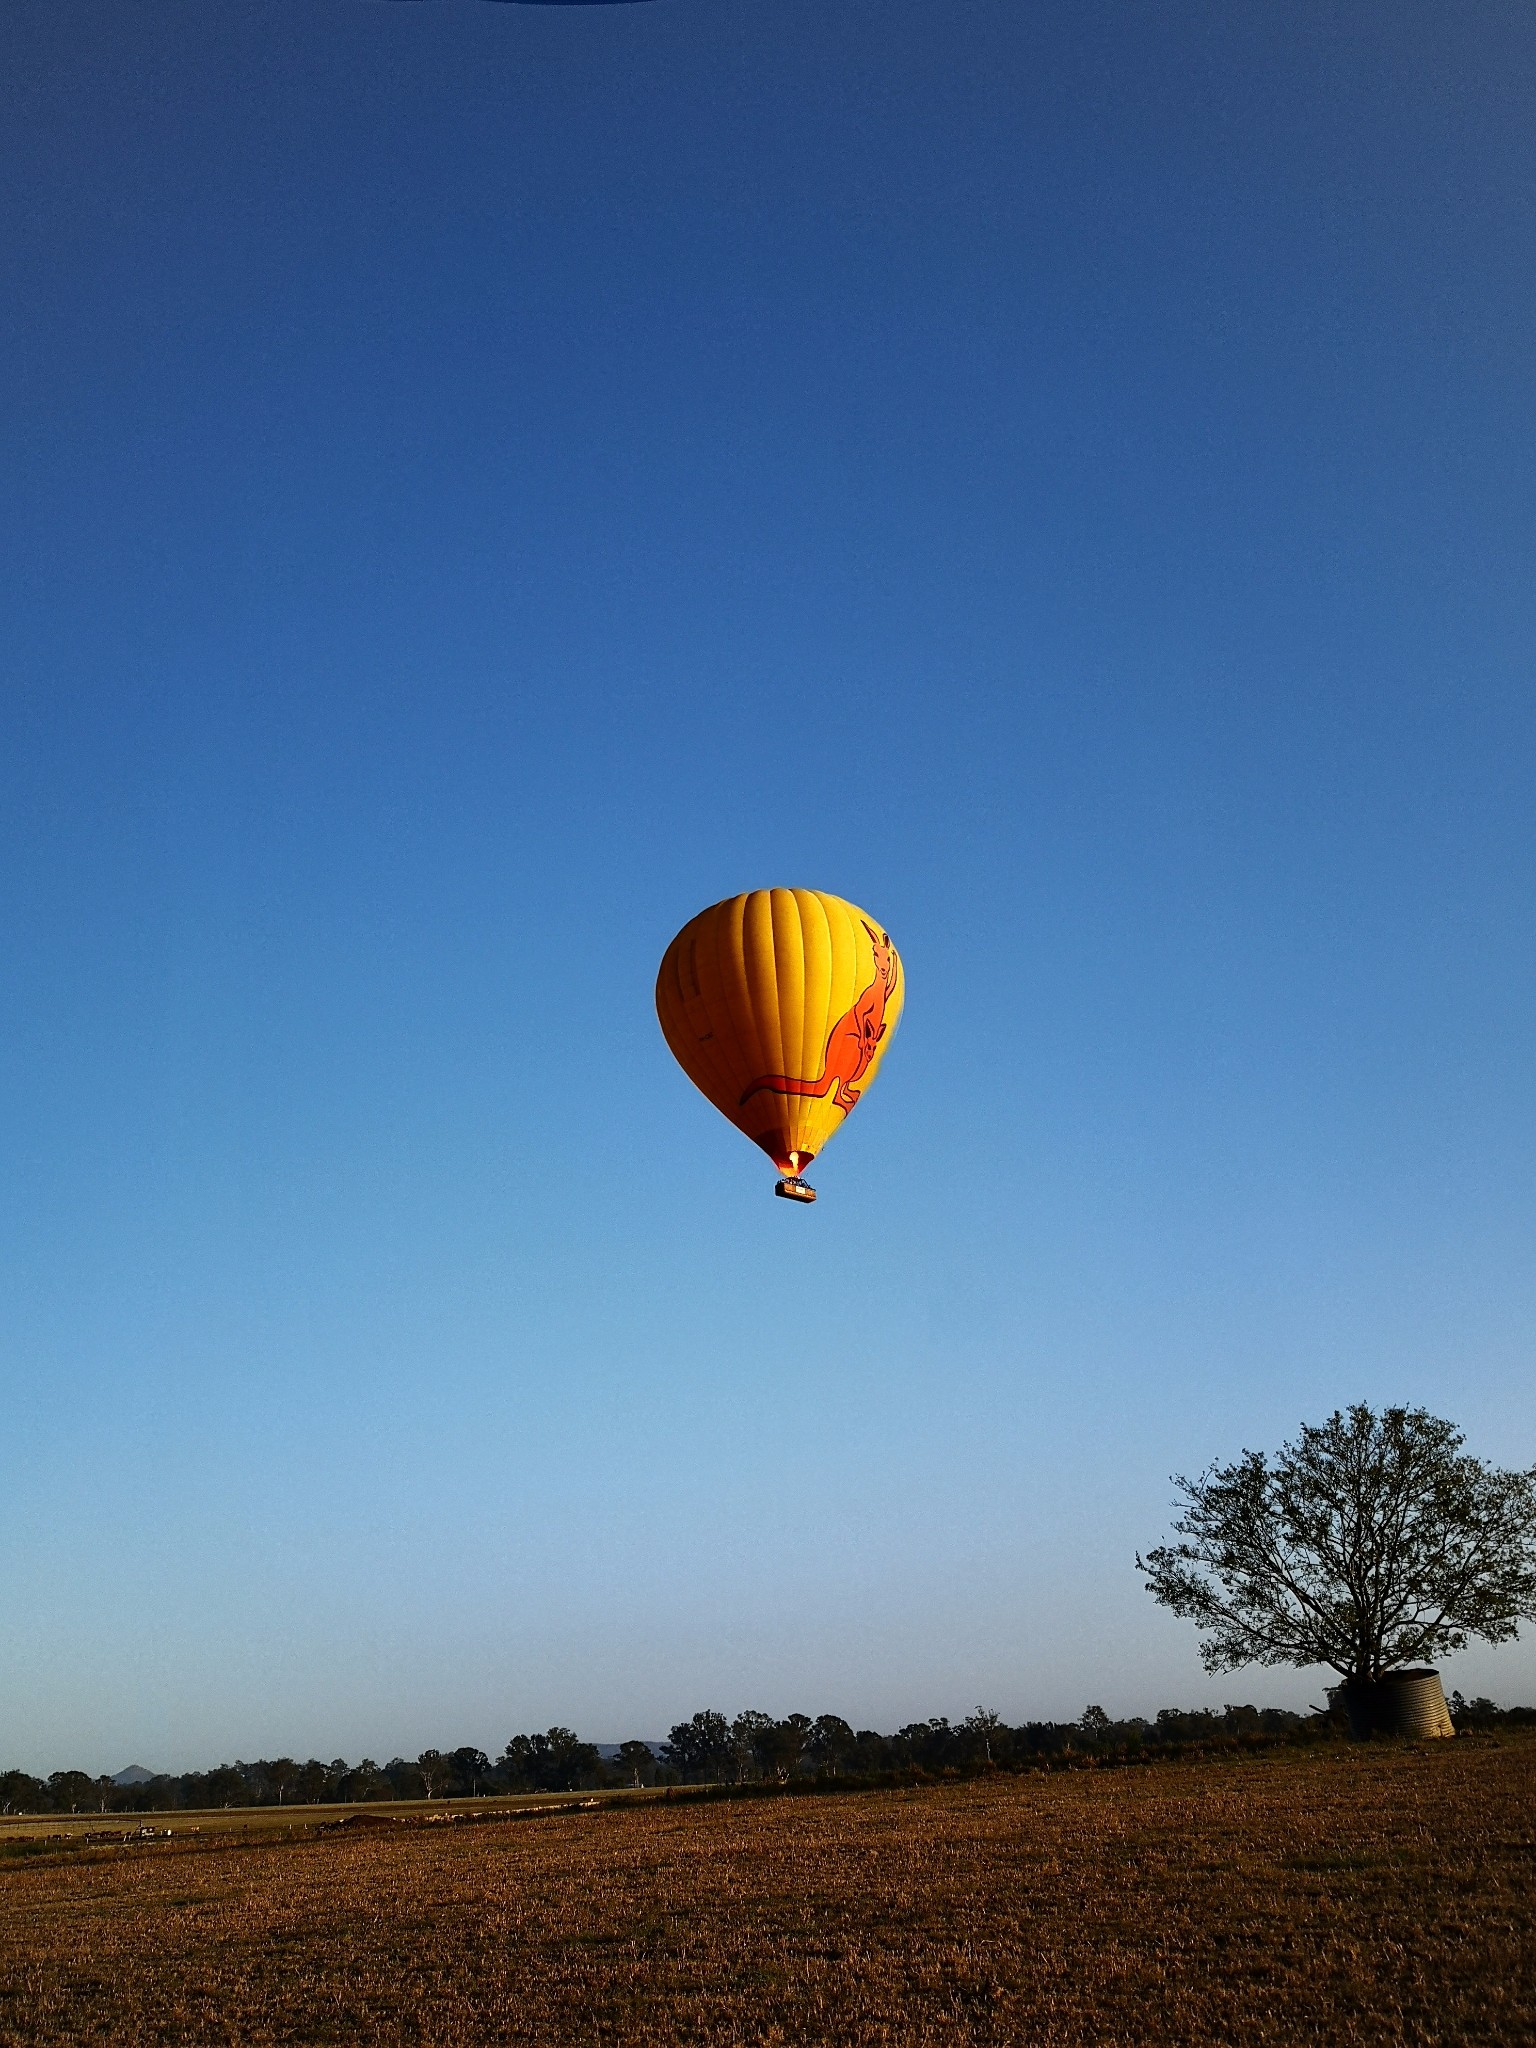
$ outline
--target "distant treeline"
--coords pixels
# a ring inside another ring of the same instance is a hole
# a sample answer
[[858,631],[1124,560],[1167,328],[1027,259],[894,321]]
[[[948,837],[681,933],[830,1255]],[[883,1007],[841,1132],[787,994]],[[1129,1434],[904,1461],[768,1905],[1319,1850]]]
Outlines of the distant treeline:
[[[376,1763],[276,1758],[124,1784],[71,1769],[41,1779],[19,1770],[0,1772],[0,1813],[119,1812],[426,1799],[676,1785],[953,1779],[1072,1763],[1148,1760],[1198,1751],[1230,1751],[1337,1739],[1340,1723],[1328,1715],[1229,1705],[1223,1711],[1164,1708],[1153,1717],[1117,1721],[1093,1705],[1075,1722],[1027,1722],[1014,1728],[983,1708],[954,1724],[943,1717],[907,1725],[892,1735],[856,1729],[839,1717],[702,1711],[673,1727],[662,1745],[632,1740],[605,1752],[563,1727],[513,1736],[497,1759],[472,1746]],[[1489,1699],[1464,1700],[1458,1691],[1448,1703],[1458,1732],[1536,1726],[1536,1708],[1500,1708]]]

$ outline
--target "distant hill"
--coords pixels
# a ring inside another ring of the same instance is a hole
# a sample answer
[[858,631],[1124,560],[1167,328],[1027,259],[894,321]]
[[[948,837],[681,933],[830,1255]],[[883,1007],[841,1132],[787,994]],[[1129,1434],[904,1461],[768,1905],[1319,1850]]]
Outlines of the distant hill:
[[117,1786],[128,1787],[140,1785],[149,1782],[160,1774],[136,1764],[132,1764],[112,1776],[111,1782]]

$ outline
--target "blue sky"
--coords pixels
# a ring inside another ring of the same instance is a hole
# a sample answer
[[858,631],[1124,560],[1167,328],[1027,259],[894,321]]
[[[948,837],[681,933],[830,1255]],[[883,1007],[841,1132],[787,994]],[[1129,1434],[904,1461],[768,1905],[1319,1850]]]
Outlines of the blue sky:
[[[679,0],[589,9],[346,0],[11,0],[2,17],[0,823],[0,1750],[30,1768],[415,1751],[566,1721],[598,1740],[657,1733],[701,1705],[837,1711],[879,1727],[984,1702],[1011,1717],[1318,1695],[1318,1674],[1203,1677],[1191,1632],[1146,1599],[1131,1560],[1167,1528],[1170,1474],[1278,1440],[1348,1399],[1423,1401],[1501,1463],[1533,1463],[1533,859],[1536,216],[1528,143],[1536,28],[1519,5],[1248,8],[943,0]],[[909,1008],[876,1092],[818,1166],[815,1211],[773,1202],[766,1165],[672,1066],[650,1000],[666,940],[702,904],[773,882],[836,890],[884,919],[908,964]],[[1464,1690],[1536,1698],[1530,1643],[1448,1666]]]

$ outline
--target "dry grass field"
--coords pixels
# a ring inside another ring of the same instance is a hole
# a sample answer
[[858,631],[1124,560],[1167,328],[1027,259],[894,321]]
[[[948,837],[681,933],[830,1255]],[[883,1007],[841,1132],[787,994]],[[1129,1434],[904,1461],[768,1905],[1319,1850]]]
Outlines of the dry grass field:
[[0,1855],[0,2043],[873,2043],[1162,2044],[1536,2043],[1536,1742],[1466,1739],[1453,1744],[1274,1754],[1258,1760],[1035,1776],[911,1790],[704,1804],[622,1804],[428,1827],[383,1820],[310,1833],[242,1832]]

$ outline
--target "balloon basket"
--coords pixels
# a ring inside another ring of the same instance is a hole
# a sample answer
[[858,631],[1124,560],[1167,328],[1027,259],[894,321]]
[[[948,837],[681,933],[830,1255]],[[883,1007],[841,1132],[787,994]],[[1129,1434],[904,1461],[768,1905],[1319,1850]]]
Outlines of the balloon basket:
[[817,1200],[816,1190],[796,1174],[779,1179],[775,1187],[775,1195],[780,1198],[803,1203],[813,1203]]

